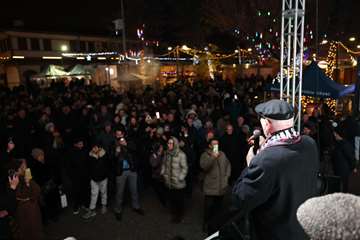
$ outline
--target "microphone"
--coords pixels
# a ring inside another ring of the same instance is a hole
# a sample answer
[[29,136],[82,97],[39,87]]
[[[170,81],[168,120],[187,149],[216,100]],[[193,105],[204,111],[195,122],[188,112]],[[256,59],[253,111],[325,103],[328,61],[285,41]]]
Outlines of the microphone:
[[253,135],[249,138],[248,143],[251,144],[253,140],[253,152],[255,156],[257,152],[260,147],[260,137],[262,134],[261,130],[256,129],[253,131]]
[[253,134],[251,138],[255,139],[260,137],[262,133],[261,130],[257,129],[256,128],[253,132]]

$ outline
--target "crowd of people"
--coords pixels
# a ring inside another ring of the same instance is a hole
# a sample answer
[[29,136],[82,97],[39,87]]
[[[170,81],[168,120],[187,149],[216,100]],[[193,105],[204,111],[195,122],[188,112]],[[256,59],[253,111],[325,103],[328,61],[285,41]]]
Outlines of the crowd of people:
[[[209,232],[209,224],[221,209],[223,199],[229,188],[238,178],[246,165],[246,156],[249,149],[248,140],[255,129],[262,129],[253,107],[263,99],[264,87],[268,80],[252,77],[236,81],[235,86],[226,81],[195,82],[193,86],[182,81],[159,90],[148,87],[140,90],[116,91],[107,86],[85,85],[83,81],[72,81],[68,86],[61,82],[54,82],[49,88],[41,89],[35,85],[10,90],[5,88],[0,91],[0,136],[2,148],[0,154],[1,175],[0,198],[0,239],[7,239],[12,235],[14,239],[43,239],[42,226],[50,221],[57,221],[64,203],[60,201],[60,193],[65,192],[74,214],[78,214],[84,209],[83,219],[89,219],[112,210],[118,221],[122,220],[125,194],[130,193],[132,210],[141,215],[147,214],[138,197],[149,182],[162,206],[169,207],[172,223],[181,223],[186,212],[184,202],[187,197],[191,198],[193,187],[200,182],[205,197],[203,230]],[[341,177],[344,191],[347,191],[347,180],[356,167],[354,149],[358,126],[351,116],[337,120],[321,102],[318,111],[303,116],[303,134],[311,136],[317,142],[325,168],[330,164],[335,174]]]

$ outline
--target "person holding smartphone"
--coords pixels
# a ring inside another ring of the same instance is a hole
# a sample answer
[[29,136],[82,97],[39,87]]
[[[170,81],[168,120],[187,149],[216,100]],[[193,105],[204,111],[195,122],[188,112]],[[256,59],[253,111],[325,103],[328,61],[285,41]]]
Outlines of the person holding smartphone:
[[6,175],[4,167],[1,171],[0,194],[0,240],[5,240],[11,239],[11,231],[9,223],[9,217],[14,214],[16,207],[16,198],[15,191],[19,183],[19,179],[14,170],[10,169]]
[[203,189],[205,196],[204,206],[204,210],[203,231],[207,233],[212,233],[216,229],[211,229],[212,222],[216,219],[214,218],[219,212],[222,207],[222,202],[228,186],[228,181],[231,174],[231,165],[225,154],[219,150],[219,140],[214,138],[209,141],[208,145],[208,149],[201,155],[200,162],[200,166],[204,173]]

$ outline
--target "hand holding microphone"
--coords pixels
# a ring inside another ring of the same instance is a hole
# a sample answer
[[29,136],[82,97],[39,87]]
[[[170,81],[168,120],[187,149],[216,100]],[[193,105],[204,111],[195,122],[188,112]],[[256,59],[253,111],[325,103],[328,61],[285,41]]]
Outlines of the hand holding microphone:
[[250,148],[246,157],[247,165],[249,166],[251,161],[255,155],[256,155],[258,150],[260,147],[260,142],[261,140],[261,144],[265,139],[261,136],[262,134],[263,133],[259,130],[258,129],[254,130],[253,134],[248,140],[248,144],[253,146],[250,147]]

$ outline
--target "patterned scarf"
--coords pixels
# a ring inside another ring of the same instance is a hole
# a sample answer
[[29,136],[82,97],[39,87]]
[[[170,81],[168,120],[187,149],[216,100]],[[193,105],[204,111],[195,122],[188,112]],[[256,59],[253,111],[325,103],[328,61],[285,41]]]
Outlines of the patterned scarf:
[[281,130],[272,134],[270,137],[265,140],[264,144],[261,145],[260,150],[261,151],[268,147],[284,145],[291,145],[300,142],[301,138],[300,134],[293,128],[289,128],[287,129]]

